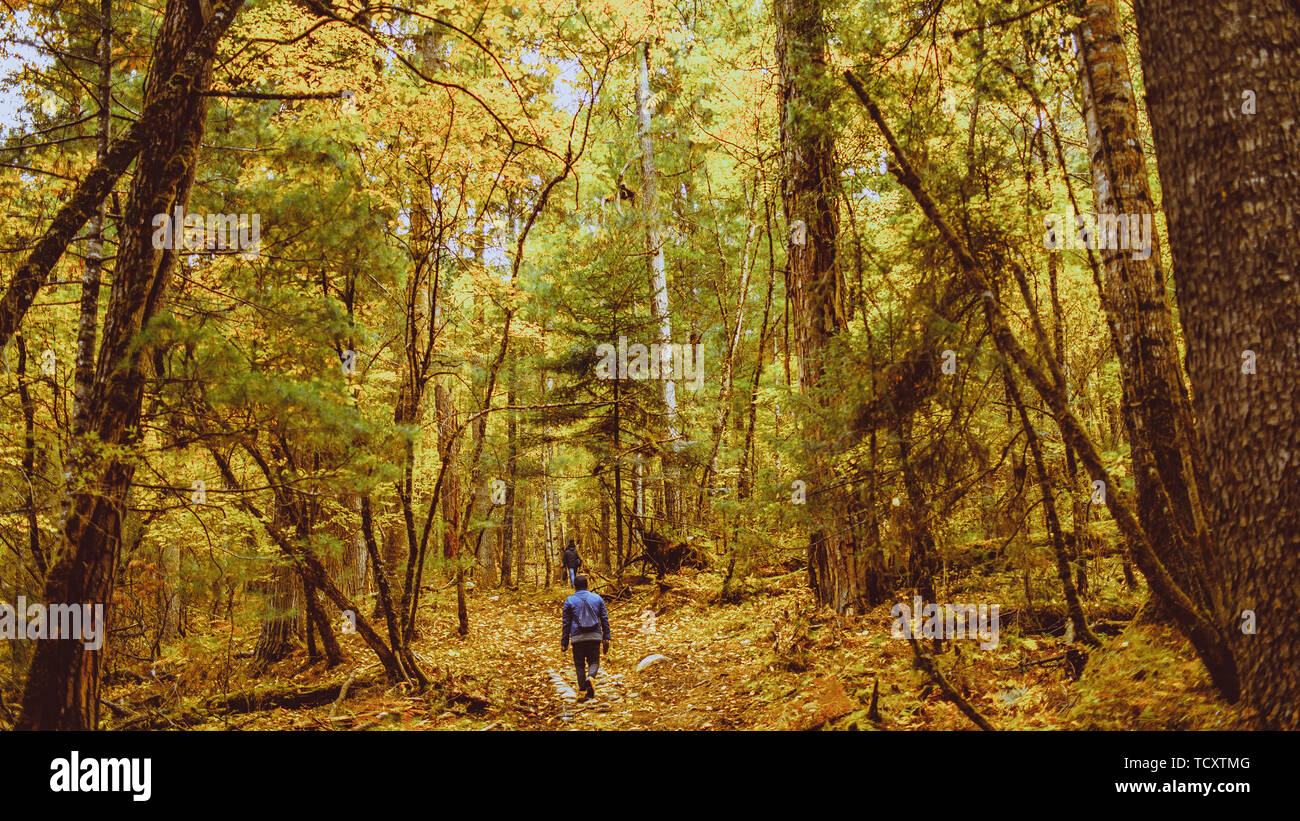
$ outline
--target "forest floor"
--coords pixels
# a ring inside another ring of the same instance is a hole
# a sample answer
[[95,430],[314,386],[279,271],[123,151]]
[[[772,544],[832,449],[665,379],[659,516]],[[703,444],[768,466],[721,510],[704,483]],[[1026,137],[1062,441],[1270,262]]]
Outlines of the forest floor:
[[[741,584],[738,601],[719,601],[720,574],[692,571],[635,587],[626,597],[608,602],[614,641],[596,682],[597,698],[578,703],[571,654],[560,650],[560,605],[568,592],[562,584],[524,591],[479,588],[468,595],[471,630],[467,637],[457,636],[454,589],[428,593],[415,652],[435,683],[420,694],[385,685],[373,657],[356,635],[341,636],[349,660],[331,671],[307,662],[302,650],[256,677],[247,669],[255,634],[226,641],[226,660],[177,653],[109,691],[111,726],[139,726],[143,708],[148,726],[223,729],[420,729],[505,730],[970,729],[974,727],[914,663],[911,643],[890,636],[890,603],[856,617],[840,617],[814,607],[805,574],[772,567],[760,569]],[[938,661],[945,676],[982,715],[999,729],[1226,729],[1245,725],[1245,716],[1217,698],[1187,642],[1170,627],[1125,622],[1140,602],[1141,590],[1084,603],[1091,618],[1112,629],[1077,681],[1069,675],[1059,623],[1034,617],[1035,608],[1003,605],[1000,643],[984,651],[973,641],[949,641]],[[347,692],[307,705],[255,710],[214,708],[210,699],[253,686],[260,693],[305,692],[351,680]],[[868,715],[878,683],[878,721]],[[955,601],[999,600],[973,592]],[[639,662],[655,654],[664,657],[636,670]]]

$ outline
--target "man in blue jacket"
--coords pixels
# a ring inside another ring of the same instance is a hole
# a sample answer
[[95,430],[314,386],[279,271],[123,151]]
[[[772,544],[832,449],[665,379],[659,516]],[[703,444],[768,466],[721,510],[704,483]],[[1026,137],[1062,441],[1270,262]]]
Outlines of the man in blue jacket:
[[598,675],[601,646],[609,653],[610,631],[606,605],[602,598],[588,590],[588,579],[578,574],[573,581],[577,591],[566,599],[563,606],[563,621],[561,643],[562,651],[567,651],[571,642],[579,689],[583,694],[579,700],[595,697],[594,687],[588,677]]

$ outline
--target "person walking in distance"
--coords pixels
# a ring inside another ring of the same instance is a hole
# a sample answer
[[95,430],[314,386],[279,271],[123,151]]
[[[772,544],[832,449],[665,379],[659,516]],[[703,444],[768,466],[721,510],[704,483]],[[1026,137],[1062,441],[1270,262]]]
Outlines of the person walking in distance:
[[571,587],[576,590],[575,578],[578,570],[582,566],[582,561],[578,554],[575,542],[570,538],[562,554],[562,562],[565,569]]
[[576,574],[574,581],[576,591],[564,601],[562,617],[563,621],[561,643],[562,651],[567,651],[571,642],[574,663],[576,668],[578,688],[582,692],[581,701],[595,696],[594,686],[590,680],[598,674],[601,648],[608,655],[610,643],[610,630],[606,604],[600,596],[589,591],[587,577]]

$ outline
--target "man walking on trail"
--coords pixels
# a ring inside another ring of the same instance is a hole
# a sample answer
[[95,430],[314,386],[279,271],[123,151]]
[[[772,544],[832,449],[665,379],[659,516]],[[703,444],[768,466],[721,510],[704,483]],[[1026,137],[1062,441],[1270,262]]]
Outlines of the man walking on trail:
[[600,596],[589,591],[587,577],[578,574],[574,580],[576,592],[567,598],[563,605],[562,650],[567,650],[571,641],[579,691],[584,691],[580,700],[595,697],[595,690],[588,676],[595,677],[599,671],[600,651],[609,652],[610,632],[606,604]]
[[575,578],[578,570],[582,566],[582,561],[578,554],[574,540],[570,539],[567,544],[563,552],[562,561],[567,573],[568,579],[572,588],[576,590]]

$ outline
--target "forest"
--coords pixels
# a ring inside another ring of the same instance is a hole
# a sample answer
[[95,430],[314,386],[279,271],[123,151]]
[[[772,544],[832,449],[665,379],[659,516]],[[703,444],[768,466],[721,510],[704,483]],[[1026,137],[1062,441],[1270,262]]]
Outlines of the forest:
[[0,728],[18,730],[1249,730],[1300,727],[1300,9],[1294,0],[469,0],[3,0],[0,24],[0,518]]

